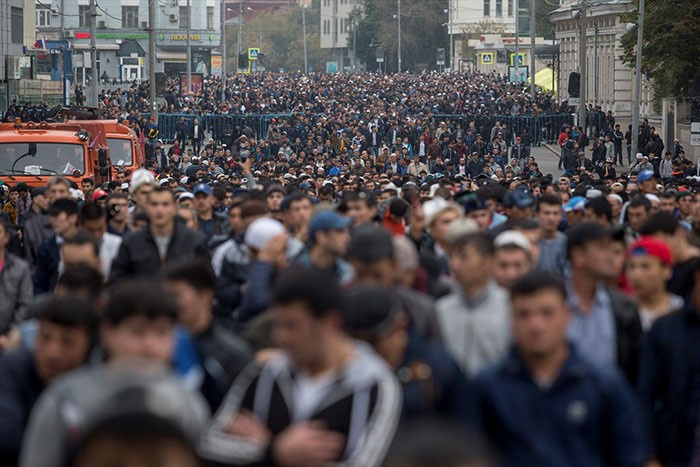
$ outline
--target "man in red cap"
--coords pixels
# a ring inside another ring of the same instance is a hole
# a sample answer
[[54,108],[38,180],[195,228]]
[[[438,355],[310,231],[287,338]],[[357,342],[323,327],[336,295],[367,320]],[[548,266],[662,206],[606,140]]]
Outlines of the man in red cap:
[[685,300],[678,296],[666,291],[666,284],[672,274],[672,256],[670,248],[663,241],[651,236],[643,236],[630,245],[626,265],[626,272],[628,281],[634,292],[635,300],[638,307],[642,326],[645,332],[649,330],[654,321],[661,316],[682,308]]

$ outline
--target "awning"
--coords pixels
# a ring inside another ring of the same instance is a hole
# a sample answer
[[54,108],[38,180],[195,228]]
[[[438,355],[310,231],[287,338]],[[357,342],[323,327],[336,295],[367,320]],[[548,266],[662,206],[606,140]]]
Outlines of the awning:
[[157,52],[156,57],[160,60],[170,62],[182,62],[187,63],[187,54],[184,52]]
[[[120,45],[116,44],[97,44],[97,50],[114,51],[119,51]],[[72,49],[83,51],[89,51],[91,48],[90,44],[74,44]]]
[[[535,74],[535,84],[543,89],[547,91],[551,91],[556,92],[557,81],[556,78],[556,72],[553,73],[551,68],[545,68]],[[528,78],[527,82],[529,83],[530,79]]]

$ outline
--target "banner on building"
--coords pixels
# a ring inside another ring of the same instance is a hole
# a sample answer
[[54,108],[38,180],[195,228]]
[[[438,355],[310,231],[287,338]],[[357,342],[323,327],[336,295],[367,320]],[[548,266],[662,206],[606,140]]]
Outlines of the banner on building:
[[212,55],[211,58],[211,74],[217,76],[221,76],[223,68],[223,60],[222,56],[218,55]]
[[201,73],[205,77],[209,76],[211,72],[211,49],[205,48],[192,48],[191,57],[192,62],[191,67],[193,73]]
[[[201,95],[203,90],[203,79],[204,77],[202,73],[191,73],[191,90],[194,95]],[[180,73],[180,91],[181,95],[187,95],[187,73]]]

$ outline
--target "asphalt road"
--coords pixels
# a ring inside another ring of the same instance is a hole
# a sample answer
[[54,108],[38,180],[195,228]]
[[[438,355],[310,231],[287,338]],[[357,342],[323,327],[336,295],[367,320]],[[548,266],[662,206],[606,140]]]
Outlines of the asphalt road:
[[558,155],[556,155],[551,151],[557,149],[557,146],[550,146],[552,150],[548,149],[547,146],[541,145],[543,146],[532,148],[531,155],[534,155],[540,170],[545,175],[552,174],[556,180],[564,171],[557,169],[558,159]]

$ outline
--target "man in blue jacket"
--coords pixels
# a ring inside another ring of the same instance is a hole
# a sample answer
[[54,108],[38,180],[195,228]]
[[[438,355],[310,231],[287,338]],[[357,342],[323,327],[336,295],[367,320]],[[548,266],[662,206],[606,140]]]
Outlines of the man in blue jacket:
[[536,465],[541,466],[642,466],[644,461],[643,437],[639,411],[632,393],[622,376],[613,370],[596,367],[580,357],[575,347],[567,342],[566,333],[571,314],[567,307],[565,288],[559,279],[546,272],[533,272],[519,279],[511,288],[512,321],[515,346],[503,362],[479,375],[475,382],[478,422],[486,435],[502,454],[506,466]]

